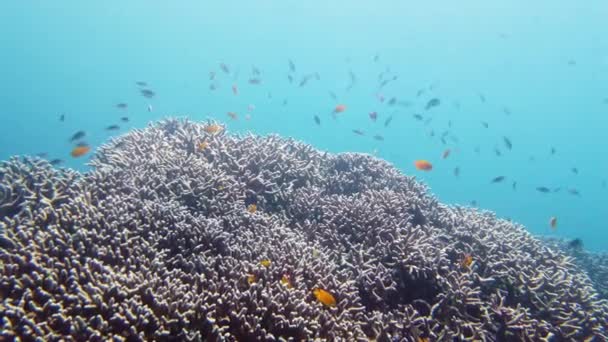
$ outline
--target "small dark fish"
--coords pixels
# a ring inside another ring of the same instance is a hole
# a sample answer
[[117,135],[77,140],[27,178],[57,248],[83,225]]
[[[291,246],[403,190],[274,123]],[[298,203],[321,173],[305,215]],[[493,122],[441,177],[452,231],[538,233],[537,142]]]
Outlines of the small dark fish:
[[439,106],[441,102],[440,101],[438,98],[431,98],[427,103],[425,107],[425,110],[429,110],[434,107]]
[[517,182],[515,180],[512,184],[512,189],[515,190],[516,190],[517,186]]
[[503,109],[503,113],[506,115],[511,115],[512,112],[511,111],[508,107],[504,107]]
[[209,80],[212,81],[215,79],[216,73],[214,71],[210,71],[209,74]]
[[75,142],[73,141],[79,140],[85,137],[86,133],[83,131],[78,131],[70,138],[70,142]]
[[429,132],[429,136],[432,137],[436,136],[435,135],[435,131],[433,130],[432,130]]
[[571,170],[574,174],[578,174],[579,172],[577,168],[575,167],[574,166]]
[[357,135],[363,136],[364,134],[364,132],[360,130],[356,129],[355,129],[351,131]]
[[497,148],[494,148],[495,155],[499,157],[502,156],[502,152]]
[[288,75],[288,79],[290,83],[293,83],[293,77],[290,75]]
[[504,138],[503,136],[503,139],[504,143],[507,148],[507,149],[511,150],[512,148],[512,144],[509,138],[505,136]]
[[394,97],[393,97],[388,101],[388,105],[391,106],[395,105],[397,101],[398,100]]
[[390,81],[391,80],[384,80],[380,85],[379,89],[380,88],[381,88],[385,87]]
[[608,98],[606,98],[603,100],[603,104],[607,104],[608,106]]
[[384,141],[384,137],[381,135],[377,135],[373,136],[373,140],[374,139],[378,141]]
[[58,165],[59,165],[63,163],[63,160],[61,159],[54,159],[50,161],[50,164],[55,166]]
[[484,102],[485,104],[486,100],[485,96],[481,93],[478,94],[480,99],[483,104]]
[[419,97],[424,94],[425,90],[424,87],[423,89],[419,89],[416,94],[416,97]]
[[603,188],[606,188],[607,186],[607,181],[605,180],[603,180],[602,183],[601,182]]
[[284,99],[282,105],[285,106],[288,104],[288,100],[286,99]]
[[583,242],[579,237],[568,242],[567,246],[569,246],[567,247],[576,251],[582,251],[583,247]]
[[81,147],[87,147],[90,145],[86,142],[83,141],[79,142],[76,144],[76,146]]
[[552,154],[550,155],[555,155],[556,153],[556,149],[553,147],[551,147],[550,153]]
[[570,66],[574,66],[576,65],[576,61],[572,59],[571,58],[568,62],[569,67]]
[[256,75],[260,75],[261,74],[259,69],[255,66],[252,66],[252,74],[258,76]]
[[230,72],[230,70],[228,66],[224,63],[220,63],[220,67],[223,72],[227,74],[231,73]]
[[151,90],[147,89],[141,89],[140,91],[141,95],[147,98],[153,98],[155,96],[155,92]]
[[489,124],[486,122],[482,121],[481,123],[485,128],[489,128]]
[[542,186],[540,186],[536,188],[536,190],[542,193],[549,193],[551,190],[549,188]]
[[48,155],[48,153],[44,152],[36,154],[37,157],[42,158],[46,158]]
[[316,124],[320,126],[321,125],[321,121],[319,117],[320,116],[314,115],[314,120]]
[[295,72],[296,72],[296,67],[292,60],[290,58],[288,61],[290,70],[292,73]]
[[64,122],[65,120],[65,114],[61,114],[59,118],[60,123],[61,122]]
[[346,89],[348,91],[352,89],[357,82],[357,78],[355,74],[351,71],[349,71],[349,74],[350,82]]
[[109,131],[119,130],[121,128],[117,125],[109,125],[111,126],[107,126],[105,129]]
[[209,89],[212,91],[216,90],[217,89],[217,85],[213,83],[209,85]]
[[459,177],[460,173],[460,169],[461,168],[458,167],[454,168],[453,172],[454,176]]
[[147,82],[142,81],[138,81],[137,80],[136,85],[140,87],[145,87],[147,86]]
[[388,127],[388,126],[391,122],[393,118],[394,117],[390,116],[385,120],[384,125],[384,127]]
[[498,176],[494,178],[491,181],[491,183],[499,183],[505,180],[507,178],[504,176]]
[[119,119],[123,122],[129,122],[129,118],[127,117],[122,117]]
[[379,60],[379,56],[377,53],[374,57],[373,61],[376,62],[380,61]]
[[124,109],[128,108],[128,104],[124,103],[119,103],[114,106],[119,109]]
[[425,125],[428,125],[432,122],[433,118],[427,118],[424,122]]
[[477,206],[477,201],[475,200],[473,200],[470,202],[471,206]]
[[257,85],[261,83],[261,80],[258,78],[250,78],[248,82],[253,85]]
[[320,79],[320,74],[317,72],[315,72],[314,75],[315,78],[318,82]]
[[413,116],[416,120],[420,121],[424,119],[423,118],[422,115],[418,114],[413,114]]
[[580,196],[580,192],[576,189],[572,188],[570,189],[568,189],[568,193],[575,196]]
[[372,112],[370,112],[369,115],[370,119],[374,122],[376,122],[378,117],[378,113],[374,111]]
[[397,101],[397,105],[401,106],[402,107],[410,107],[412,106],[412,102],[406,101],[399,101],[398,103]]
[[474,149],[474,151],[476,154],[480,154],[480,147],[478,146],[477,145]]
[[561,191],[561,187],[557,187],[553,189],[553,192],[556,193]]
[[450,119],[448,122],[448,128],[452,128],[452,122]]
[[337,100],[337,96],[334,92],[330,91],[329,92],[330,97],[334,100]]

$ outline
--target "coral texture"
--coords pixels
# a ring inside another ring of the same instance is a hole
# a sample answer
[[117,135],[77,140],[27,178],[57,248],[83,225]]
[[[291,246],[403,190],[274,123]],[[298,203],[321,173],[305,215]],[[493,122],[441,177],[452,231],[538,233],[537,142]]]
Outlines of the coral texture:
[[[415,178],[404,176],[388,163],[367,155],[322,153],[305,144],[275,136],[234,136],[208,129],[210,124],[171,119],[126,134],[101,147],[91,162],[93,170],[84,174],[53,168],[44,160],[15,158],[0,165],[0,260],[2,264],[0,327],[4,338],[55,340],[65,337],[74,340],[315,340],[441,341],[462,340],[517,341],[607,339],[608,304],[599,297],[588,276],[564,252],[550,248],[518,226],[474,209],[441,205]],[[336,306],[323,305],[312,292],[316,287],[330,292],[336,300]]]

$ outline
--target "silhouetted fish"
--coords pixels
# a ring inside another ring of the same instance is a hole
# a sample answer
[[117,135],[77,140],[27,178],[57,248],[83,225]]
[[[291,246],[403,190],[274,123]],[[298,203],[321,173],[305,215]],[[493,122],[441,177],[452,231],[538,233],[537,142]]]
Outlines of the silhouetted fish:
[[355,129],[351,131],[357,135],[363,136],[364,134],[364,132],[360,130],[356,129]]
[[578,169],[575,167],[574,166],[571,170],[574,174],[578,174]]
[[220,67],[223,72],[227,74],[231,73],[230,72],[230,70],[228,66],[224,63],[220,63]]
[[331,91],[329,91],[329,93],[330,97],[334,100],[337,100],[337,97],[335,93]]
[[381,135],[377,135],[373,136],[373,140],[374,139],[378,141],[384,141],[384,137]]
[[137,80],[136,85],[142,87],[146,87],[147,85],[147,83],[143,81],[138,81]]
[[494,178],[491,181],[491,183],[499,183],[505,180],[507,178],[504,176],[498,176]]
[[123,122],[129,122],[129,118],[127,117],[122,117],[119,119]]
[[416,120],[420,121],[424,119],[423,118],[422,115],[418,114],[413,114],[413,116]]
[[556,151],[557,150],[553,147],[551,147],[550,153],[552,154],[550,155],[555,155]]
[[64,122],[65,120],[65,114],[61,114],[59,118],[60,123],[61,122]]
[[62,159],[54,159],[50,161],[50,164],[55,166],[60,164],[64,162],[63,161]]
[[549,193],[551,190],[549,188],[542,186],[540,186],[536,188],[536,190],[542,193]]
[[490,125],[486,122],[482,121],[481,124],[486,128],[490,127],[488,126]]
[[515,190],[516,190],[517,186],[517,182],[515,180],[512,184],[512,189]]
[[425,110],[429,110],[434,107],[439,106],[441,102],[440,101],[438,98],[431,98],[427,103],[425,107]]
[[73,142],[80,139],[84,138],[86,134],[84,131],[78,131],[70,138],[70,142]]
[[579,237],[568,242],[568,247],[576,251],[581,251],[583,248],[583,242]]
[[121,128],[117,125],[109,125],[111,126],[107,126],[105,129],[109,131],[118,130]]
[[580,192],[576,189],[572,188],[570,189],[568,189],[568,193],[575,196],[580,196]]
[[315,114],[314,119],[315,123],[320,126],[321,122],[319,117],[316,115]]
[[126,109],[128,106],[128,104],[124,103],[119,103],[115,105],[116,108],[121,109]]
[[478,94],[480,99],[483,104],[484,102],[485,104],[486,100],[485,96],[481,93]]
[[389,127],[388,126],[391,122],[393,117],[391,116],[390,116],[385,120],[384,125],[385,127]]
[[288,61],[290,72],[296,72],[296,67],[294,63],[290,58]]
[[458,177],[460,174],[460,169],[459,167],[455,167],[453,171],[454,176]]
[[507,146],[507,149],[511,150],[512,148],[512,144],[509,138],[505,136],[504,135],[503,140],[504,141],[506,148]]
[[151,90],[147,89],[141,89],[140,92],[142,95],[143,96],[147,98],[153,98],[155,96],[155,92]]

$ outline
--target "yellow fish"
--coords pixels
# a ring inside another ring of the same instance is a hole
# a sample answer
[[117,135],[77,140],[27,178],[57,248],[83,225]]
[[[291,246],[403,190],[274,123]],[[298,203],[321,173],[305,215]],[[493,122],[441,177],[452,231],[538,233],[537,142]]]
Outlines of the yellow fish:
[[260,264],[265,267],[269,267],[271,264],[271,260],[267,259],[265,259],[260,261]]
[[247,206],[247,211],[252,214],[256,212],[257,210],[257,205],[255,204],[251,204]]
[[461,266],[465,268],[469,268],[472,265],[473,259],[472,255],[468,254],[465,254],[461,260]]
[[329,292],[320,288],[314,288],[312,292],[318,301],[322,303],[324,305],[330,307],[335,307],[336,305],[336,300],[334,296]]
[[247,277],[247,282],[250,284],[252,284],[256,282],[257,278],[255,275],[256,274],[248,274]]
[[199,151],[203,151],[205,149],[209,146],[209,143],[207,141],[203,141],[198,144],[198,149]]
[[285,274],[283,274],[281,280],[281,284],[282,284],[288,288],[290,288],[289,289],[293,287],[291,283],[291,279],[290,279],[289,275]]

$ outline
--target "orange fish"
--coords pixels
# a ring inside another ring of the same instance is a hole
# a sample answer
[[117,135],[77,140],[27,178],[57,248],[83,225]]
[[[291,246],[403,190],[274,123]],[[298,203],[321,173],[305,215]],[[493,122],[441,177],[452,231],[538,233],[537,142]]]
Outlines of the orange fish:
[[236,84],[235,84],[233,85],[232,86],[232,90],[234,95],[238,95],[238,88]]
[[450,149],[447,149],[443,152],[442,157],[444,159],[445,159],[450,155],[451,151]]
[[472,255],[468,254],[465,254],[462,258],[460,263],[463,268],[468,268],[472,265],[473,261],[473,259]]
[[210,144],[206,141],[203,141],[198,144],[198,150],[201,151],[205,150],[209,145]]
[[555,217],[551,217],[549,221],[550,227],[554,230],[556,230],[557,226],[557,218]]
[[431,171],[433,167],[431,163],[425,160],[416,160],[414,163],[416,169],[426,171]]
[[341,113],[345,111],[347,107],[344,104],[340,104],[336,106],[333,112],[334,113]]
[[89,152],[90,151],[90,147],[85,145],[81,146],[78,146],[73,149],[70,154],[71,154],[71,156],[76,158],[79,157],[83,156]]
[[287,274],[283,274],[280,283],[288,288],[293,288],[291,281],[291,277]]
[[257,210],[257,205],[255,204],[249,204],[247,207],[247,211],[252,214],[256,212]]
[[206,125],[203,129],[205,132],[211,134],[215,134],[220,132],[223,130],[222,126],[221,126],[217,124],[209,124],[211,125]]
[[236,120],[238,119],[238,114],[234,112],[228,112],[227,114],[231,119]]
[[326,306],[331,307],[335,307],[336,305],[336,300],[334,296],[329,292],[320,288],[316,288],[312,291],[317,300]]

